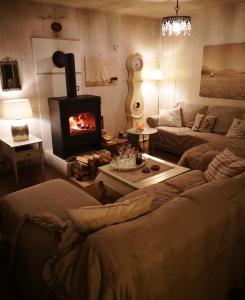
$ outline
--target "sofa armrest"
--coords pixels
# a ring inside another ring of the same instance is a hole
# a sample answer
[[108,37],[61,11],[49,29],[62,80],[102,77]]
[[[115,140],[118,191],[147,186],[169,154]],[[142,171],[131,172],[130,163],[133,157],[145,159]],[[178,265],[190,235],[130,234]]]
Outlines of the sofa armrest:
[[200,160],[200,162],[199,169],[204,172],[207,168],[209,164],[214,158],[216,155],[220,153],[221,152],[215,151],[209,151],[204,154],[203,155]]
[[149,126],[153,128],[157,127],[158,125],[159,119],[159,115],[152,115],[154,116],[147,117],[146,121]]

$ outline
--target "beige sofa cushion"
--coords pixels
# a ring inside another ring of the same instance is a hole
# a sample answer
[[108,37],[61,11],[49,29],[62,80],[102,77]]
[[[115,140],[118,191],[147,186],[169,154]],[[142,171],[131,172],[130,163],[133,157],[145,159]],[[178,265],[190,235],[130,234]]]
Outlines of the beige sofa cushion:
[[244,109],[240,107],[220,106],[215,106],[215,105],[209,107],[207,114],[208,115],[216,116],[218,118],[217,119],[213,128],[212,131],[213,132],[221,134],[226,134],[232,123],[234,118],[239,118],[241,119],[243,114],[245,111],[245,109]]
[[215,116],[207,115],[209,116],[205,116],[199,128],[199,131],[202,132],[211,132],[211,131],[214,126],[216,119],[216,117]]
[[159,120],[159,115],[152,115],[154,116],[147,117],[146,121],[149,126],[149,127],[154,128],[158,126]]
[[24,219],[26,215],[34,215],[43,212],[49,212],[55,214],[64,221],[70,218],[69,217],[66,210],[69,208],[78,208],[82,206],[97,205],[101,204],[97,200],[85,192],[64,180],[60,179],[56,179],[47,181],[40,184],[23,189],[7,195],[0,200],[0,218],[2,227],[1,229],[5,237],[13,240],[18,227]]
[[245,120],[243,120],[235,118],[233,121],[233,122],[226,135],[226,137],[231,138],[240,138],[245,139]]
[[195,131],[199,131],[199,129],[205,116],[204,114],[197,113],[195,119],[193,126],[192,125],[192,130]]
[[150,209],[151,203],[153,199],[153,195],[145,194],[136,196],[127,200],[111,204],[82,207],[78,209],[68,209],[68,212],[80,232],[85,233],[91,232],[110,225],[124,222],[131,219],[135,218],[145,213]]
[[159,121],[158,125],[161,126],[180,127],[182,127],[182,122],[180,106],[175,108],[167,109],[162,109],[160,110]]
[[209,181],[217,179],[221,179],[235,176],[236,175],[240,174],[245,171],[245,159],[238,157],[227,148],[224,151],[214,157],[214,158],[208,166],[207,170],[204,173],[205,178]]
[[177,103],[176,106],[178,106],[181,108],[182,116],[182,125],[185,127],[193,128],[191,127],[193,126],[196,116],[197,113],[204,114],[207,112],[208,108],[209,107],[204,105],[198,104],[193,104],[185,102],[180,102],[182,103]]
[[226,136],[213,133],[197,132],[192,130],[191,128],[185,127],[177,128],[179,127],[175,127],[157,126],[157,133],[151,136],[151,140],[150,141],[154,147],[158,148],[162,148],[167,145],[173,149],[178,149],[181,153],[193,147],[207,142],[214,141],[225,140]]

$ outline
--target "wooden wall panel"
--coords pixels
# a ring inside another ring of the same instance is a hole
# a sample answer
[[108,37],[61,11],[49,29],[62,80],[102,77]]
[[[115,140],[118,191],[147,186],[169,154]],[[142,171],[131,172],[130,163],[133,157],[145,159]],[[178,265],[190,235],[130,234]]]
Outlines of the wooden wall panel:
[[[159,54],[159,44],[160,40],[159,29],[159,21],[153,19],[140,17],[116,15],[83,9],[78,9],[62,6],[28,2],[16,0],[8,1],[0,1],[0,11],[5,13],[0,17],[0,34],[1,38],[0,49],[0,59],[6,56],[11,56],[19,60],[22,85],[22,90],[18,92],[0,92],[0,99],[7,99],[25,97],[29,98],[34,112],[34,117],[29,121],[31,133],[41,137],[43,133],[40,124],[40,117],[44,113],[39,110],[46,107],[43,103],[43,97],[39,98],[38,92],[45,90],[45,86],[41,83],[42,75],[37,80],[31,39],[34,37],[41,38],[75,39],[80,40],[80,56],[82,69],[80,82],[83,94],[94,94],[102,97],[102,111],[104,118],[105,130],[109,133],[115,134],[126,129],[125,103],[127,94],[127,79],[126,60],[128,56],[139,51],[144,57],[146,67],[152,68],[155,57]],[[89,55],[115,57],[117,62],[116,67],[118,71],[119,82],[117,86],[89,88],[85,86],[84,58]],[[145,115],[152,114],[157,107],[157,99],[156,86],[152,92],[148,89],[145,95],[146,106]],[[63,28],[61,33],[56,34],[49,28],[54,19],[54,10]],[[10,135],[9,128],[4,121],[0,120],[0,136]],[[53,95],[49,95],[50,88],[47,83],[47,97]]]
[[203,46],[208,45],[245,42],[245,3],[239,4],[206,10],[192,17],[192,32],[190,37],[174,37],[176,38],[163,37],[162,42],[162,54],[163,68],[167,77],[162,86],[161,103],[161,107],[168,107],[180,100],[195,103],[200,103],[210,105],[215,104],[245,107],[245,100],[241,100],[199,97],[200,82],[203,51]]

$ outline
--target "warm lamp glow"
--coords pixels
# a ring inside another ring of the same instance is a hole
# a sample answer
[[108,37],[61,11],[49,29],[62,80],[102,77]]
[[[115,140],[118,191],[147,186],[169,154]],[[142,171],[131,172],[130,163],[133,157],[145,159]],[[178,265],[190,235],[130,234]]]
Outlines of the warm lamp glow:
[[137,121],[136,126],[137,131],[143,131],[144,129],[143,122],[141,121]]
[[20,119],[23,119],[28,118],[32,116],[32,110],[28,99],[17,99],[13,100],[6,100],[2,101],[2,115],[4,119],[11,120],[18,120],[18,124],[14,124],[11,126],[11,130],[14,142],[15,141],[21,141],[29,139],[29,130],[27,124],[21,123]]
[[164,36],[166,35],[170,36],[172,35],[177,36],[184,35],[182,36],[189,35],[190,35],[191,29],[191,17],[189,16],[179,16],[178,13],[179,8],[178,1],[179,0],[177,0],[177,4],[175,8],[176,12],[176,16],[172,16],[164,17],[162,20],[162,35]]
[[14,100],[6,100],[2,101],[3,106],[2,109],[2,114],[4,119],[12,120],[21,119],[32,117],[33,114],[32,113],[31,107],[28,99],[18,99]]
[[149,80],[163,80],[164,78],[163,74],[161,69],[154,69],[150,71],[148,77]]

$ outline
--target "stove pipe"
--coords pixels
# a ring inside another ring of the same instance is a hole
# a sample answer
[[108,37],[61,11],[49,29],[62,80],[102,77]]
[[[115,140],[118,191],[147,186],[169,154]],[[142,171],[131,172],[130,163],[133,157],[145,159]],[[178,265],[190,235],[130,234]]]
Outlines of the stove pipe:
[[77,96],[76,85],[75,64],[74,59],[74,55],[73,53],[69,53],[65,54],[64,52],[60,51],[55,51],[52,57],[52,60],[55,66],[59,68],[61,68],[65,67],[66,82],[67,92],[67,97],[75,97]]

